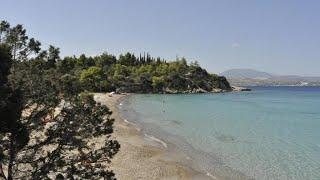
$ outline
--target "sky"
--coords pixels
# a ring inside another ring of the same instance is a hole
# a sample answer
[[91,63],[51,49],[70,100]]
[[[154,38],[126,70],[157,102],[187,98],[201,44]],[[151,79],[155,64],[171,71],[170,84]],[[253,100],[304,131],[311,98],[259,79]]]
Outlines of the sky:
[[0,20],[7,20],[13,25],[18,23],[24,25],[28,32],[29,36],[40,40],[44,46],[51,44],[61,48],[61,56],[72,55],[79,55],[83,53],[89,55],[96,55],[106,52],[116,55],[127,52],[131,52],[136,54],[147,52],[156,57],[159,56],[172,61],[178,57],[184,57],[191,61],[196,60],[210,72],[217,73],[234,68],[250,68],[281,75],[297,75],[320,76],[320,1],[316,0],[211,0],[72,0],[0,0]]

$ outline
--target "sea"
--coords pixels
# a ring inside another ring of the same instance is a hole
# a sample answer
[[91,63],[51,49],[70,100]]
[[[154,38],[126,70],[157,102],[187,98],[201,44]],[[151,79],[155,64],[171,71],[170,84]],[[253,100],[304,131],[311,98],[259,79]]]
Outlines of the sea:
[[145,137],[158,142],[163,148],[172,149],[182,153],[185,157],[184,163],[207,175],[213,179],[220,177],[227,179],[256,179],[267,180],[271,179],[292,180],[320,180],[320,87],[249,87],[253,90],[249,92],[235,92],[212,94],[137,94],[126,97],[118,106],[124,119],[138,128]]

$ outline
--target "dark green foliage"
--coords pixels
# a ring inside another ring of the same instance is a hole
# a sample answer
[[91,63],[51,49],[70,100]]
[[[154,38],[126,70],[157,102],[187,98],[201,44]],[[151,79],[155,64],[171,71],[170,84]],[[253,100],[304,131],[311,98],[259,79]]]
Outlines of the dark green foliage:
[[94,58],[96,66],[103,68],[101,67],[107,67],[111,65],[116,63],[116,57],[112,55],[106,54],[108,53],[106,53],[101,54],[103,55],[97,56]]
[[[12,173],[13,165],[15,157],[17,151],[21,150],[25,146],[26,146],[29,140],[29,133],[25,126],[20,122],[20,118],[23,107],[21,102],[22,98],[22,92],[18,89],[12,89],[8,81],[8,77],[12,63],[12,61],[10,53],[10,49],[6,45],[0,44],[0,81],[0,113],[1,117],[0,122],[0,177],[1,177],[6,179],[2,167],[2,163],[6,158],[8,162],[8,179],[12,179]],[[8,151],[7,156],[3,153],[6,149]]]
[[103,73],[101,68],[100,67],[92,66],[87,69],[83,70],[80,75],[80,82],[82,86],[86,88],[86,90],[95,91],[101,91],[106,89],[108,85],[107,84],[106,80],[103,79]]
[[[61,179],[114,179],[114,173],[108,167],[112,157],[117,153],[120,146],[116,140],[110,140],[110,135],[113,131],[113,124],[114,120],[110,118],[111,112],[107,107],[95,103],[92,96],[87,94],[79,95],[82,90],[82,85],[79,77],[86,68],[89,73],[85,73],[84,80],[96,80],[105,76],[102,72],[101,67],[97,67],[99,76],[95,75],[97,71],[91,66],[95,65],[94,58],[82,56],[78,59],[73,57],[60,60],[59,49],[52,46],[47,50],[41,51],[39,42],[33,39],[29,39],[24,28],[20,25],[10,28],[9,24],[3,21],[0,25],[0,115],[0,179],[50,179],[54,178]],[[101,61],[100,66],[105,66],[113,63],[112,58],[104,55],[100,57]],[[99,147],[93,148],[90,139],[101,138],[105,141]],[[34,58],[30,58],[31,54],[35,54]],[[4,174],[4,167],[8,171]],[[101,84],[95,84],[94,88]],[[50,150],[44,150],[50,146]]]
[[0,87],[2,87],[7,83],[8,79],[8,77],[10,70],[12,62],[10,52],[9,54],[10,50],[7,46],[4,45],[1,45],[0,48]]
[[48,68],[52,68],[56,65],[55,64],[60,58],[59,53],[60,55],[60,49],[55,47],[51,45],[50,45],[48,50],[47,61]]
[[41,49],[41,47],[40,49],[41,43],[33,38],[29,39],[27,35],[26,36],[26,31],[23,27],[23,26],[19,24],[11,28],[9,23],[5,21],[1,21],[0,26],[0,43],[5,44],[9,47],[11,52],[12,58],[14,61],[18,60],[22,61],[27,59],[30,55],[34,54],[38,54]]
[[7,21],[1,21],[0,24],[0,44],[2,42],[3,36],[2,37],[3,34],[8,32],[10,25]]

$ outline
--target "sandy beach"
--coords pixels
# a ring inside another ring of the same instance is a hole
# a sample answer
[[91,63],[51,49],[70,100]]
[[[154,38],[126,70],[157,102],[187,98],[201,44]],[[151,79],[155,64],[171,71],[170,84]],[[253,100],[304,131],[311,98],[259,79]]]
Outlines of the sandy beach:
[[165,143],[152,137],[148,138],[154,141],[155,145],[147,142],[146,137],[140,133],[138,128],[126,121],[122,119],[117,108],[117,106],[126,95],[120,95],[116,94],[110,97],[106,94],[100,93],[96,93],[94,97],[96,101],[108,106],[113,112],[112,116],[115,120],[114,127],[114,132],[111,137],[118,140],[121,146],[120,150],[113,159],[111,164],[111,168],[115,173],[117,179],[168,179],[217,179],[213,176],[211,177],[198,172],[175,161],[178,156],[172,158],[173,155],[168,153]]

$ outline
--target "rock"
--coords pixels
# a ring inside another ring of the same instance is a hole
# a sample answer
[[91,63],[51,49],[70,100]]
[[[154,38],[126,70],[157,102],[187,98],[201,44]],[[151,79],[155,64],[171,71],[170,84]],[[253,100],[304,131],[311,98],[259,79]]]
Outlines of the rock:
[[224,92],[222,89],[218,88],[213,88],[211,92],[216,93],[220,93]]
[[232,86],[232,91],[238,92],[245,91],[251,91],[251,89],[249,88],[234,86]]
[[199,88],[195,90],[195,93],[207,93],[207,91],[201,88]]
[[164,92],[168,94],[177,94],[179,92],[176,90],[172,90],[168,88],[166,88]]

